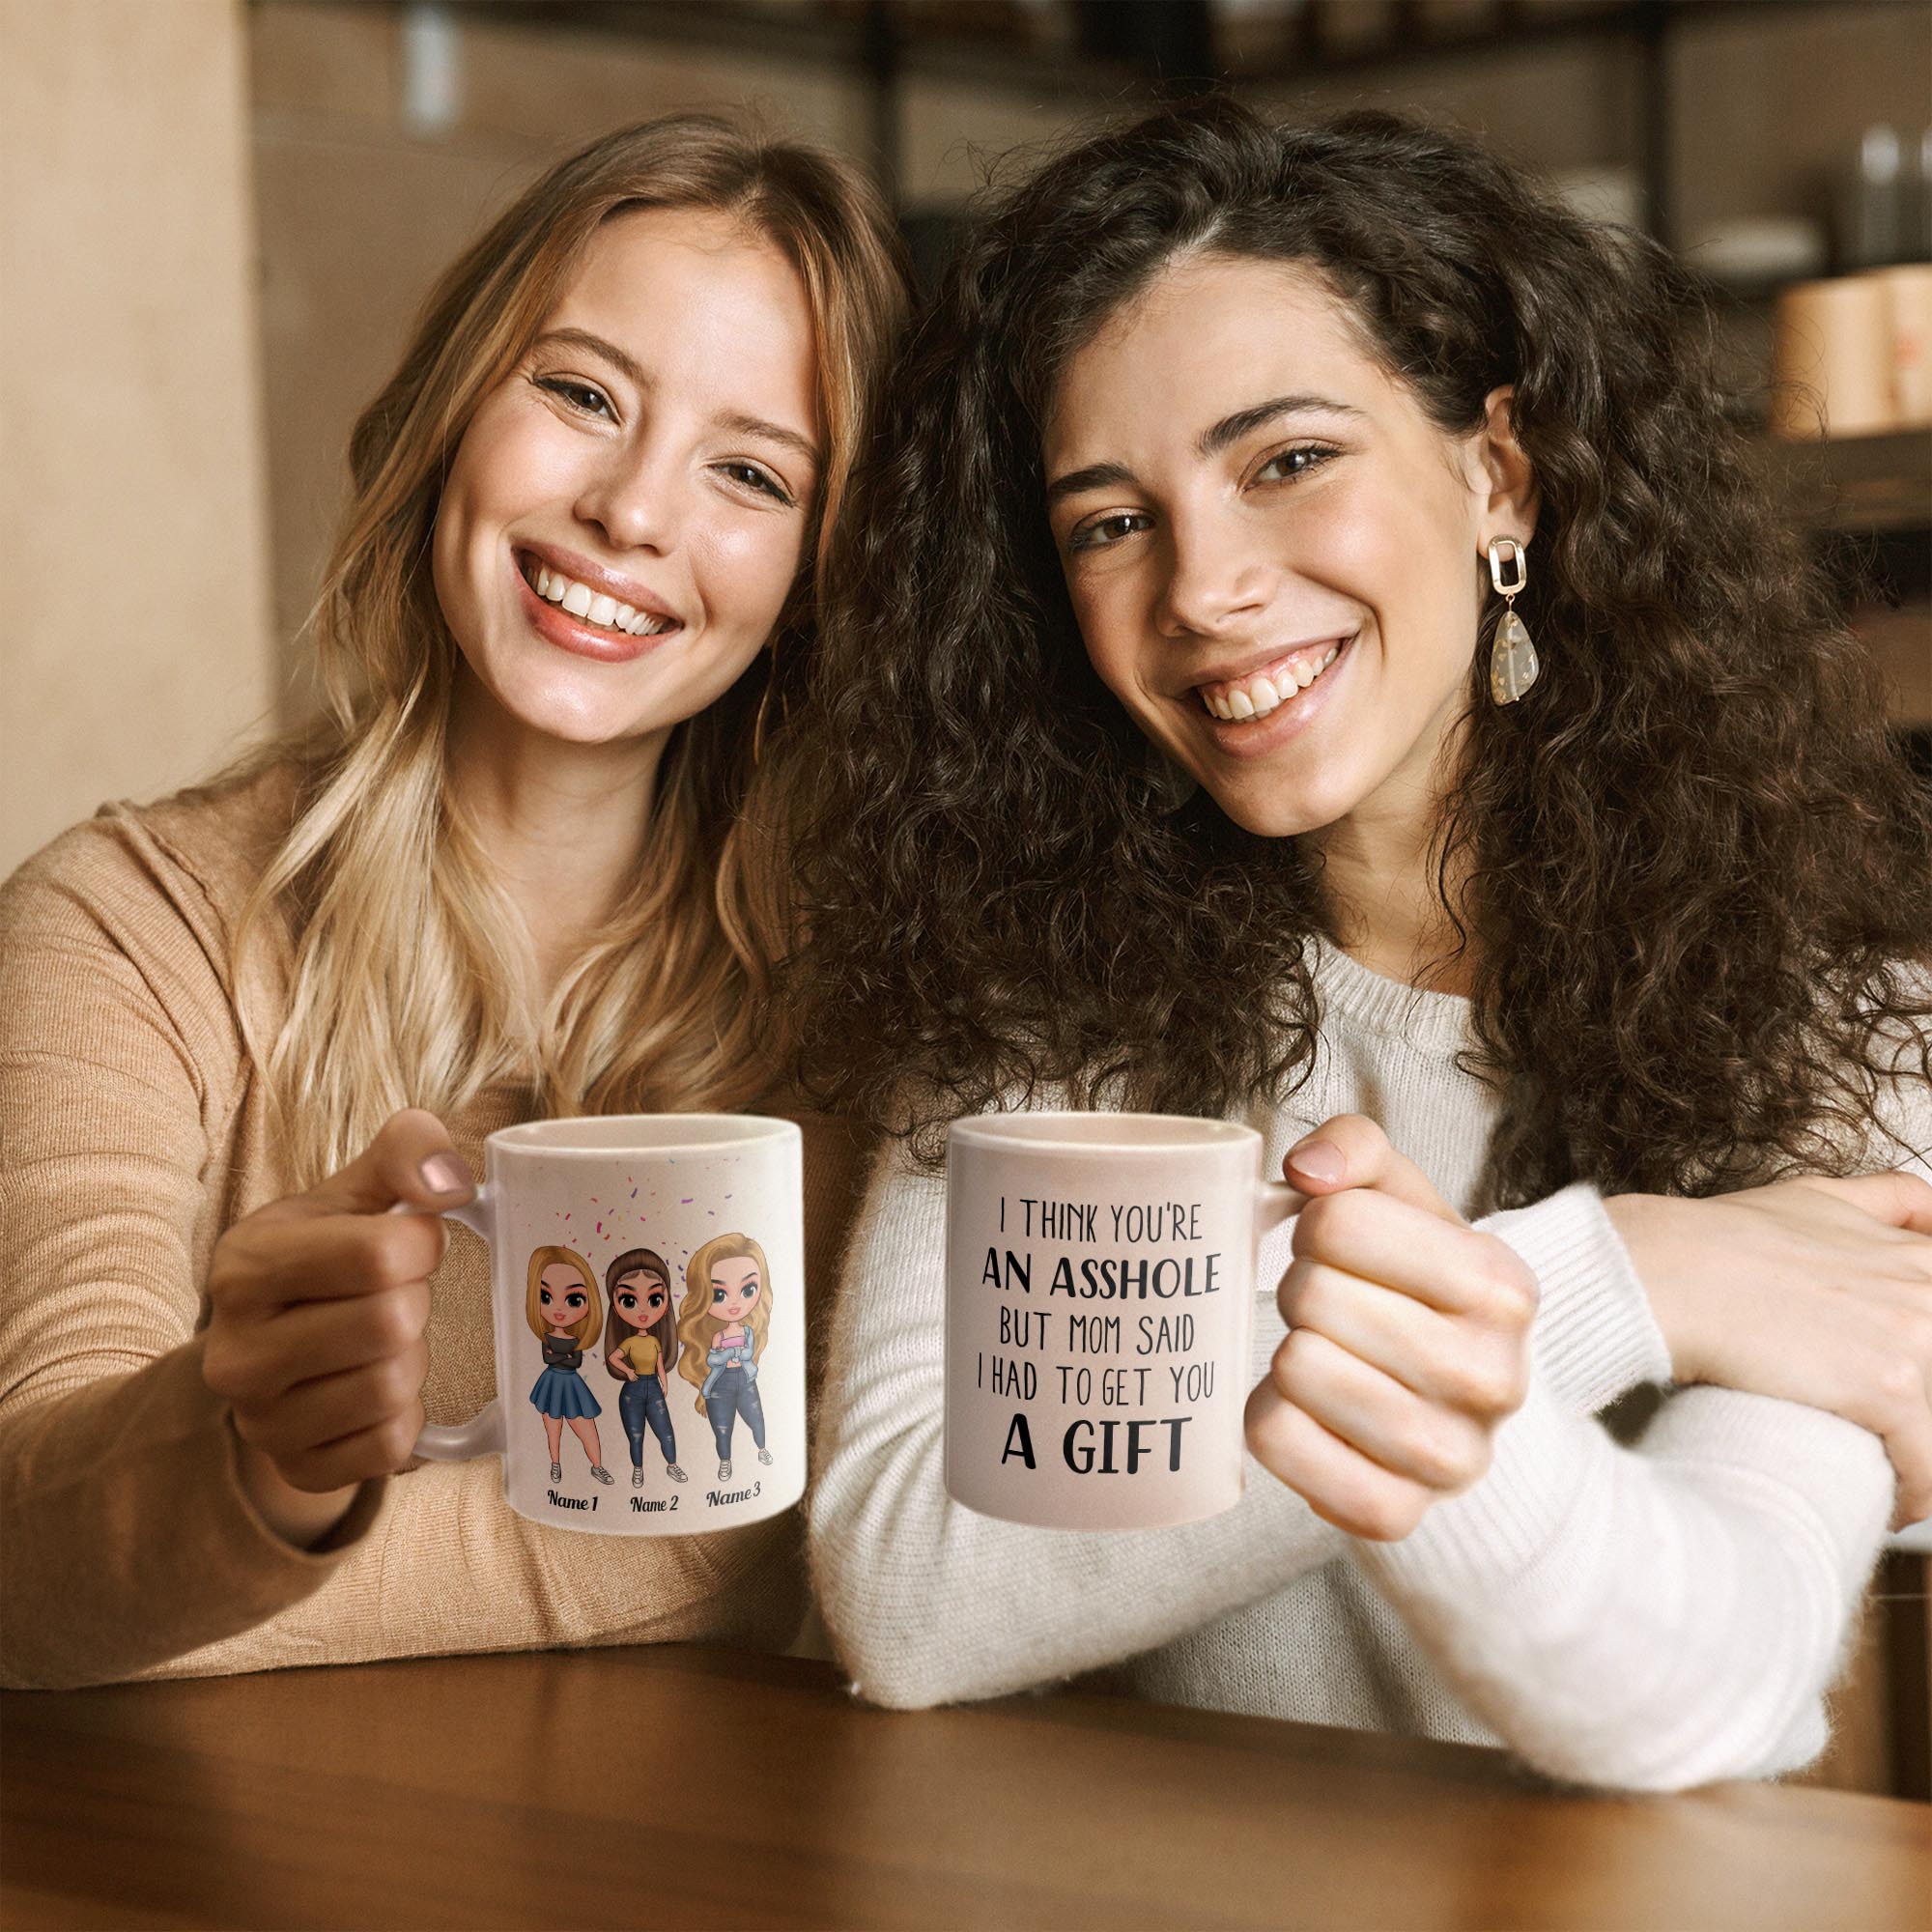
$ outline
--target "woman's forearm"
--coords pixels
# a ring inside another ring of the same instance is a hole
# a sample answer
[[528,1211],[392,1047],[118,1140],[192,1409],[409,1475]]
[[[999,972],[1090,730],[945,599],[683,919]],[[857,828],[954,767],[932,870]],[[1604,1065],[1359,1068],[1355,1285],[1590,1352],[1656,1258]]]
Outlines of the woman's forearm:
[[222,1406],[200,1379],[199,1342],[188,1342],[130,1373],[103,1376],[50,1397],[13,1404],[0,1421],[0,1523],[6,1547],[0,1638],[0,1681],[14,1688],[55,1688],[125,1678],[208,1644],[236,1636],[307,1598],[328,1580],[376,1516],[384,1485],[366,1484],[305,1539],[289,1537],[258,1509],[242,1477],[240,1448]]
[[1590,1785],[1660,1790],[1792,1770],[1817,1753],[1829,1732],[1823,1704],[1890,1510],[1891,1473],[1876,1437],[1824,1412],[1731,1391],[1699,1388],[1670,1398],[1636,1451],[1619,1448],[1597,1424],[1568,1415],[1541,1389],[1499,1435],[1491,1474],[1471,1491],[1433,1511],[1403,1544],[1355,1546],[1355,1558],[1465,1701],[1527,1763],[1550,1776]]

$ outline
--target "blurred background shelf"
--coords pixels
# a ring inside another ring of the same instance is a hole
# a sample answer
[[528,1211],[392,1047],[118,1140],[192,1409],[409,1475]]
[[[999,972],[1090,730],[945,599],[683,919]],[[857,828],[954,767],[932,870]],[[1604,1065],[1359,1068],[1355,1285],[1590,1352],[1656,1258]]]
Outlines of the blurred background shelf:
[[1916,533],[1932,541],[1932,427],[1863,437],[1839,438],[1808,442],[1779,441],[1767,443],[1794,514],[1817,530],[1845,533]]

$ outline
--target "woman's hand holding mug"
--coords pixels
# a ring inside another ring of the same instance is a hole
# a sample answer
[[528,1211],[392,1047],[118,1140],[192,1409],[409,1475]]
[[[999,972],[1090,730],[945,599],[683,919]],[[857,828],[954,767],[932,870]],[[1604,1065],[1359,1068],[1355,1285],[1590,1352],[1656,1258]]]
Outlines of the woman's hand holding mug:
[[1801,1177],[1725,1195],[1688,1199],[1633,1193],[1605,1203],[1651,1302],[1680,1382],[1708,1382],[1799,1402],[1841,1415],[1883,1437],[1899,1481],[1894,1527],[1932,1516],[1932,1184],[1907,1172],[1885,1172],[1844,1179]]
[[1292,1261],[1277,1298],[1290,1331],[1246,1405],[1246,1438],[1254,1457],[1327,1520],[1357,1537],[1393,1542],[1413,1531],[1430,1506],[1473,1485],[1489,1467],[1494,1431],[1521,1406],[1528,1388],[1530,1333],[1539,1296],[1533,1272],[1503,1241],[1469,1227],[1373,1122],[1345,1115],[1328,1121],[1289,1152],[1284,1171],[1291,1185],[1310,1197],[1295,1218]]
[[[307,1192],[271,1203],[229,1227],[213,1249],[202,1375],[212,1391],[229,1401],[242,1447],[241,1470],[252,1499],[276,1531],[298,1545],[313,1545],[341,1520],[361,1481],[399,1469],[410,1459],[424,1418],[420,1397],[428,1363],[424,1332],[430,1306],[430,1278],[442,1259],[448,1232],[438,1212],[470,1199],[474,1184],[441,1122],[429,1112],[411,1108],[393,1115],[359,1157]],[[399,1204],[424,1212],[392,1213]]]

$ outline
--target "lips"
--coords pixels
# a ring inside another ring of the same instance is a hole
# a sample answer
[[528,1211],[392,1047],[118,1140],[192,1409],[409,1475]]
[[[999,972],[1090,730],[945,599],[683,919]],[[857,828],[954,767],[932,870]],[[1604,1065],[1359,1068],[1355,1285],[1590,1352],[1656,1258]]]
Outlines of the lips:
[[1243,758],[1264,755],[1307,728],[1332,702],[1337,680],[1345,679],[1358,632],[1342,640],[1331,639],[1307,645],[1235,678],[1212,681],[1192,687],[1180,700],[1198,718],[1214,744],[1224,753]]
[[670,629],[649,629],[640,634],[626,633],[611,625],[600,626],[564,609],[562,605],[539,594],[520,558],[511,571],[515,592],[532,631],[547,643],[573,655],[611,665],[629,663],[664,645],[668,639],[682,635],[682,627],[673,620]]

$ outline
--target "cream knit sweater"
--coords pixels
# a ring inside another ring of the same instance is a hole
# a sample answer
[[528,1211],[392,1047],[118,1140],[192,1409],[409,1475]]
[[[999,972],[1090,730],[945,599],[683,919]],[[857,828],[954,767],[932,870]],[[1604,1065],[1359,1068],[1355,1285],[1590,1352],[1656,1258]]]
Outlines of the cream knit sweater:
[[[1005,1692],[1087,1671],[1163,1701],[1507,1746],[1546,1775],[1585,1783],[1655,1790],[1790,1771],[1816,1755],[1829,1735],[1824,1705],[1892,1506],[1892,1474],[1879,1438],[1822,1410],[1712,1387],[1672,1391],[1634,1448],[1620,1447],[1594,1415],[1623,1391],[1669,1377],[1665,1345],[1598,1194],[1584,1184],[1483,1222],[1526,1259],[1542,1284],[1529,1400],[1498,1433],[1489,1475],[1392,1546],[1350,1540],[1253,1463],[1241,1504],[1208,1522],[1149,1532],[1047,1532],[980,1517],[942,1491],[944,1180],[915,1174],[894,1149],[882,1154],[848,1256],[820,1415],[809,1543],[826,1626],[861,1694],[892,1706],[919,1706]],[[1488,1091],[1454,1064],[1467,1037],[1467,1003],[1388,981],[1325,947],[1316,969],[1325,1026],[1315,1071],[1285,1111],[1254,1114],[1269,1174],[1307,1128],[1341,1111],[1373,1116],[1451,1203],[1467,1212],[1493,1115]],[[1290,1256],[1287,1228],[1264,1246],[1252,1363],[1258,1380],[1284,1333],[1271,1293]],[[1932,1144],[1932,1101],[1921,1081],[1893,1094],[1911,1147]]]

